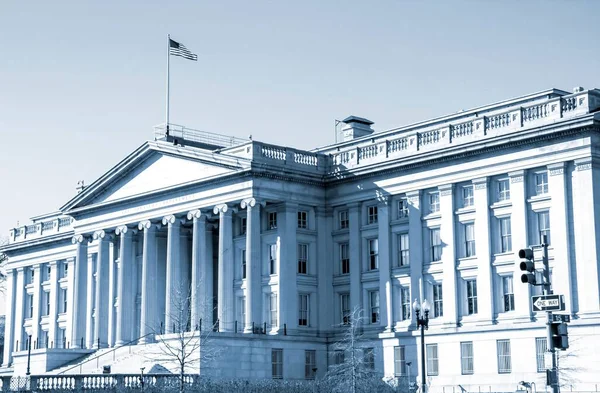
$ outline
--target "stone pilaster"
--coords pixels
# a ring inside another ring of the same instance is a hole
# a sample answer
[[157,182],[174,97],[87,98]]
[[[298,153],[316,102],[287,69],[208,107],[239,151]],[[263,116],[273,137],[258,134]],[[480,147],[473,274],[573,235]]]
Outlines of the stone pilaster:
[[95,309],[94,267],[96,260],[98,254],[88,254],[87,263],[86,293],[86,336],[85,347],[89,349],[93,347],[94,343],[94,317]]
[[454,206],[454,184],[439,186],[441,220],[440,233],[443,248],[441,258],[443,269],[443,279],[442,283],[443,303],[444,323],[450,325],[450,327],[455,327],[458,320],[458,304],[457,300],[459,292],[456,271],[455,229]]
[[361,277],[362,273],[361,252],[361,235],[360,228],[361,224],[360,207],[360,203],[353,203],[348,204],[349,214],[349,241],[350,275],[350,304],[351,310],[358,308],[362,308],[362,292]]
[[[578,313],[581,318],[597,316],[600,311],[600,296],[598,259],[600,255],[600,243],[597,238],[597,234],[600,233],[600,181],[600,169],[596,161],[590,157],[575,160],[575,170],[573,184],[573,223],[575,246],[577,253],[576,268],[578,309]],[[551,229],[555,225],[551,220]],[[554,206],[554,199],[551,205]]]
[[[512,208],[511,218],[512,244],[513,251],[515,254],[515,261],[519,261],[518,252],[520,249],[528,247],[528,225],[526,200],[527,198],[525,184],[525,171],[522,170],[509,173]],[[519,263],[515,263],[513,271],[513,288],[515,303],[515,315],[516,321],[526,322],[530,321],[532,316],[531,311],[530,300],[531,292],[530,285],[521,284],[520,279],[522,272],[519,267]]]
[[260,324],[261,316],[261,268],[260,209],[260,205],[256,202],[255,198],[249,198],[241,201],[241,208],[246,209],[247,217],[246,225],[247,229],[246,234],[246,297],[246,305],[244,327],[244,332],[248,333],[252,333],[252,323]]
[[33,288],[33,301],[32,330],[32,343],[37,343],[37,345],[32,344],[32,349],[36,348],[40,343],[39,339],[40,337],[40,330],[41,308],[41,264],[37,264],[33,266],[34,271]]
[[50,267],[50,289],[49,293],[50,299],[49,298],[50,308],[48,318],[49,325],[48,332],[48,344],[49,348],[56,348],[58,343],[57,334],[58,302],[59,302],[58,295],[58,283],[60,266],[56,261],[52,261],[49,263]]
[[386,310],[380,313],[380,325],[388,332],[392,331],[393,319],[393,312],[391,280],[390,225],[390,217],[389,198],[382,198],[378,205],[378,224],[379,280],[380,305]]
[[[318,232],[317,241],[317,262],[318,297],[317,302],[318,306],[318,324],[319,330],[330,330],[335,323],[334,314],[331,310],[335,310],[335,302],[340,302],[339,298],[332,297],[333,279],[333,264],[331,263],[332,247],[332,236],[333,212],[331,208],[317,206],[316,209],[316,228]],[[333,263],[339,263],[338,260]]]
[[477,264],[477,283],[478,309],[479,319],[485,323],[492,323],[494,315],[494,298],[493,271],[491,263],[491,249],[489,207],[489,181],[486,177],[473,180],[475,215],[475,223],[474,221]]
[[66,263],[67,267],[67,277],[66,277],[68,285],[66,289],[67,303],[66,313],[67,319],[67,324],[65,333],[66,337],[66,342],[64,347],[71,347],[71,340],[73,333],[73,322],[72,324],[74,313],[74,300],[75,267],[75,258],[69,258]]
[[108,290],[108,347],[114,347],[116,340],[116,298],[118,291],[118,245],[119,243],[115,237],[113,240],[109,242],[109,251]]
[[234,319],[233,315],[234,311],[233,281],[234,277],[234,267],[232,262],[234,259],[233,250],[232,227],[232,210],[225,204],[214,206],[213,213],[219,215],[219,239],[218,262],[218,307],[217,311],[220,331],[233,331],[234,327]]
[[278,235],[279,239],[278,278],[279,324],[279,331],[283,333],[285,323],[288,332],[292,329],[297,329],[298,325],[298,306],[297,273],[298,266],[297,255],[297,217],[298,205],[293,203],[286,202],[278,212]]
[[154,341],[154,334],[159,333],[160,327],[160,322],[157,314],[158,294],[158,280],[157,249],[156,236],[157,226],[148,220],[138,223],[138,229],[143,232],[142,278],[141,283],[141,306],[140,329],[140,343],[142,344]]
[[15,349],[15,326],[14,322],[15,314],[16,293],[17,281],[17,272],[13,269],[7,269],[5,283],[6,281],[6,306],[5,310],[6,314],[4,340],[4,354],[2,367],[9,367],[12,363],[12,354]]
[[86,313],[87,291],[88,249],[89,238],[83,235],[78,235],[73,237],[72,242],[77,245],[74,272],[74,280],[72,281],[73,293],[72,319],[70,319],[72,327],[70,338],[71,340],[70,348],[82,348],[82,342],[85,336],[86,325],[87,317]]

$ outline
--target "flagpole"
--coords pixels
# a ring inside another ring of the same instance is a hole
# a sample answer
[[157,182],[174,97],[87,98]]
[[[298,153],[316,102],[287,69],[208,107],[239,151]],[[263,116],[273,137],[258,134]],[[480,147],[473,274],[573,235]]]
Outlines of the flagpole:
[[165,136],[169,138],[169,104],[170,82],[170,34],[168,34],[167,37],[167,69],[166,92],[166,132]]

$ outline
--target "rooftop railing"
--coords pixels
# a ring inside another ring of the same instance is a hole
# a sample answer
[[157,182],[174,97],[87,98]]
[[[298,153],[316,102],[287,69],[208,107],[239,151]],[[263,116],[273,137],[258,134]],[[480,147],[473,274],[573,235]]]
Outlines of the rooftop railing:
[[[188,128],[182,125],[173,124],[169,123],[169,136],[180,140],[203,144],[220,148],[224,148],[236,146],[248,142],[246,140],[232,136],[228,136],[210,132]],[[166,130],[165,123],[154,127],[154,134],[155,140],[166,140]]]

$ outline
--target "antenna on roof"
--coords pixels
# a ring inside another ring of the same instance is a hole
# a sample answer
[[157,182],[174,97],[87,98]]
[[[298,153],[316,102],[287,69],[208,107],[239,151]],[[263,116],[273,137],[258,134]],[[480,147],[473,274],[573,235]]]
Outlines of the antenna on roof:
[[335,141],[336,145],[338,142],[338,133],[339,135],[338,127],[340,123],[344,123],[340,120],[334,119],[335,125],[334,124]]

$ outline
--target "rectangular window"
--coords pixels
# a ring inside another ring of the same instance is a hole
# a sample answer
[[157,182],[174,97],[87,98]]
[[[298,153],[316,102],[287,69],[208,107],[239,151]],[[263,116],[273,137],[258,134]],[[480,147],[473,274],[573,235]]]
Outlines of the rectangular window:
[[363,351],[363,363],[365,368],[368,369],[374,370],[375,366],[374,352],[374,348],[365,348]]
[[373,291],[369,292],[370,309],[370,313],[371,315],[370,320],[372,324],[379,323],[379,310],[380,312],[379,303],[379,291]]
[[378,222],[378,207],[376,206],[370,206],[367,208],[368,210],[367,224],[374,224]]
[[434,213],[439,212],[440,208],[440,203],[439,192],[433,192],[429,194],[429,211],[430,213]]
[[394,376],[403,376],[407,374],[406,371],[405,346],[394,346]]
[[433,228],[429,231],[430,233],[431,255],[431,261],[433,262],[441,260],[442,248],[442,244],[440,234],[440,228]]
[[378,269],[378,239],[370,239],[368,241],[369,263],[369,270],[373,270]]
[[514,304],[513,281],[513,275],[509,276],[503,276],[502,279],[503,296],[504,304],[504,311],[506,312],[514,310]]
[[269,305],[270,323],[271,327],[274,327],[278,326],[278,315],[277,294],[275,293],[271,293],[269,297]]
[[310,380],[314,380],[315,378],[315,373],[317,368],[316,365],[316,351],[314,350],[305,350],[305,379]]
[[498,201],[503,201],[510,200],[510,186],[509,179],[503,179],[497,181],[497,195]]
[[439,373],[438,349],[437,344],[426,344],[427,364],[427,376],[437,376]]
[[501,253],[512,252],[511,224],[511,217],[504,217],[499,219],[500,224],[501,244]]
[[410,296],[410,288],[408,287],[400,287],[400,291],[401,303],[402,307],[401,310],[401,319],[404,320],[410,320],[411,301]]
[[475,230],[474,223],[464,223],[465,246],[465,257],[471,257],[476,255],[475,240]]
[[467,311],[468,315],[477,314],[477,289],[476,280],[466,280],[467,296]]
[[275,244],[270,244],[269,247],[269,268],[270,274],[277,274],[277,245]]
[[29,275],[28,282],[29,284],[33,284],[34,282],[35,274],[35,270],[32,266],[32,268],[29,268]]
[[345,352],[342,350],[338,350],[334,351],[334,364],[337,365],[343,364],[345,361]]
[[247,232],[247,219],[246,217],[242,217],[241,219],[240,217],[240,233],[241,235],[245,235]]
[[469,375],[474,373],[473,368],[474,370],[473,353],[473,342],[461,342],[461,373],[464,375]]
[[543,243],[543,237],[545,234],[547,238],[545,243],[550,244],[551,240],[550,233],[550,220],[549,211],[537,212],[537,218],[539,235],[539,239],[540,243]]
[[474,196],[473,187],[474,186],[471,185],[467,186],[463,186],[462,191],[463,207],[469,207],[474,205]]
[[46,316],[50,315],[50,292],[46,291],[43,292],[43,296],[45,303],[45,312],[44,316]]
[[51,269],[52,269],[50,264],[48,264],[47,267],[46,272],[46,276],[45,281],[49,281],[51,278]]
[[283,377],[283,349],[272,349],[272,378],[275,379],[282,379]]
[[339,228],[341,229],[345,229],[349,228],[349,215],[348,210],[343,210],[339,212]]
[[33,301],[33,295],[31,294],[27,294],[27,303],[26,303],[28,308],[27,317],[25,318],[33,318],[33,308],[34,310]]
[[433,287],[433,313],[434,317],[442,317],[443,315],[443,303],[442,284],[440,283],[438,284],[434,284]]
[[351,317],[350,302],[350,295],[346,293],[340,295],[341,315],[341,320],[343,325],[349,325],[351,321],[350,322]]
[[67,289],[65,288],[61,288],[61,292],[62,308],[62,313],[66,313],[68,304],[66,303],[68,302],[67,295]]
[[408,200],[407,198],[401,198],[398,202],[398,219],[404,218],[408,217],[409,213]]
[[546,373],[545,362],[545,354],[547,351],[547,337],[539,337],[535,339],[536,349],[536,353],[537,373]]
[[246,250],[244,249],[245,250],[241,250],[241,277],[242,279],[246,279],[247,275],[247,267],[246,254]]
[[276,229],[277,227],[277,212],[269,212],[268,215],[268,229]]
[[67,278],[68,276],[68,269],[69,265],[68,262],[64,262],[62,266],[62,277],[60,278]]
[[59,342],[57,343],[57,347],[60,348],[67,348],[66,329],[64,328],[59,328]]
[[340,244],[340,256],[341,270],[341,274],[349,274],[350,272],[349,246],[349,244],[347,243],[344,243]]
[[298,211],[298,228],[303,229],[307,229],[308,227],[307,222],[308,212],[306,211]]
[[307,267],[308,249],[308,245],[306,244],[298,244],[298,273],[301,274],[307,274]]
[[536,173],[535,175],[536,195],[543,195],[548,193],[548,174],[545,170],[544,172]]
[[301,326],[309,326],[309,299],[310,299],[308,294],[300,294],[298,299],[299,299],[298,309],[299,313],[298,325]]
[[511,355],[510,340],[497,340],[497,347],[498,369],[499,374],[507,373],[511,373]]
[[399,252],[398,261],[399,266],[405,266],[409,265],[409,235],[408,233],[398,234],[398,248]]

